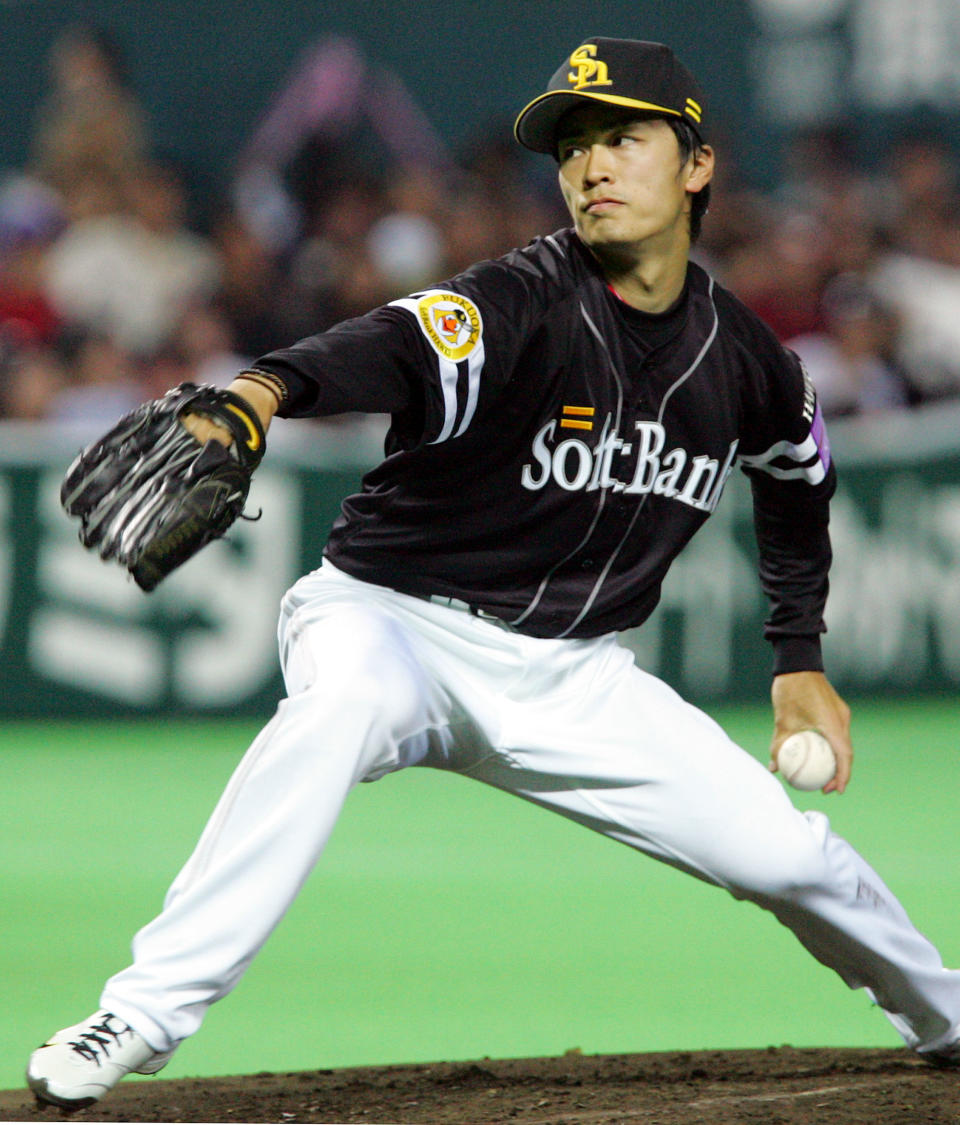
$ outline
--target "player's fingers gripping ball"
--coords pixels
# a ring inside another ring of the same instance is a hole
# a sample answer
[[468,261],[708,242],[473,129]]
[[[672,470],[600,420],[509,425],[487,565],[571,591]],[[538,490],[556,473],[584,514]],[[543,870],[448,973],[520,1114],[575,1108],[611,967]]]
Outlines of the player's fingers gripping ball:
[[[124,416],[105,436],[82,451],[68,469],[61,490],[61,501],[67,513],[80,519],[79,537],[84,546],[125,567],[143,590],[149,591],[212,539],[222,537],[243,511],[252,475],[266,451],[264,430],[253,408],[241,397],[220,388],[185,383]],[[231,433],[233,440],[229,448],[214,438],[201,444],[186,428],[181,420],[186,414],[203,415]]]
[[787,782],[796,789],[810,791],[822,789],[834,778],[838,766],[830,742],[816,730],[804,730],[791,735],[781,744],[777,758],[778,769]]

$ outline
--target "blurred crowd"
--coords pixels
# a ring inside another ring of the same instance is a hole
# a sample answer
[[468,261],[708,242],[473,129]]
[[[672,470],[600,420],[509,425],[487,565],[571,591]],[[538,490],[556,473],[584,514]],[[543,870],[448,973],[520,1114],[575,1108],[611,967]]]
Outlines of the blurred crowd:
[[[116,43],[94,27],[64,31],[49,50],[46,92],[32,125],[30,159],[24,168],[0,170],[0,417],[50,420],[102,429],[128,409],[186,379],[223,385],[257,356],[506,251],[568,223],[548,161],[532,159],[512,141],[509,122],[494,122],[457,153],[449,153],[398,86],[385,89],[366,118],[324,98],[323,74],[338,66],[337,89],[343,89],[343,69],[363,65],[349,44],[326,45],[281,95],[239,159],[220,198],[198,198],[188,169],[156,151],[148,119]],[[761,193],[744,180],[721,142],[718,177],[695,257],[752,308],[802,357],[829,415],[861,415],[960,396],[960,180],[956,153],[940,136],[917,131],[893,140],[879,167],[863,168],[848,130],[838,126],[798,134],[790,143],[777,190]],[[307,88],[319,107],[311,120],[297,106]]]

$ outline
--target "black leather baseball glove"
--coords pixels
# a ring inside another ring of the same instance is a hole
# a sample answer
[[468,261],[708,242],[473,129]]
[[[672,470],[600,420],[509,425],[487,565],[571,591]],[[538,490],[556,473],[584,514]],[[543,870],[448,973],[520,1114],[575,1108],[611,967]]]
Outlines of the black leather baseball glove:
[[[265,450],[265,435],[258,416],[243,398],[212,386],[183,383],[155,401],[147,402],[122,418],[107,434],[81,452],[65,474],[60,499],[67,513],[81,520],[79,536],[84,546],[126,567],[142,590],[149,591],[212,539],[221,537],[242,513],[254,469],[259,465]],[[213,438],[202,445],[180,422],[184,414],[202,414],[230,431],[234,440],[229,448]]]

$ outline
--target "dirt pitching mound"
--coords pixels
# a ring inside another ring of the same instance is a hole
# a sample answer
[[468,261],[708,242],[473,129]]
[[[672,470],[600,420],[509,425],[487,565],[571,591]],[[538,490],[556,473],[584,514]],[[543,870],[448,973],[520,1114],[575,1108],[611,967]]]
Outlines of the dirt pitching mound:
[[94,1107],[72,1113],[37,1106],[28,1091],[0,1092],[0,1121],[88,1121],[307,1123],[382,1125],[673,1125],[811,1125],[956,1125],[960,1120],[960,1071],[941,1071],[926,1065],[906,1050],[866,1049],[781,1049],[594,1056],[573,1053],[554,1058],[498,1060],[263,1074],[230,1078],[128,1081]]

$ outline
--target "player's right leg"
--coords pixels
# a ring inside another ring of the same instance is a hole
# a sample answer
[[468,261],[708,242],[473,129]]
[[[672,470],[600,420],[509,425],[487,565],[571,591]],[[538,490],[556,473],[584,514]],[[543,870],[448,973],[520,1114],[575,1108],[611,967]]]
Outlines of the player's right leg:
[[890,889],[850,844],[832,832],[824,814],[796,810],[782,784],[764,765],[732,742],[719,726],[660,681],[634,668],[626,653],[603,641],[554,652],[554,641],[523,640],[529,652],[529,674],[514,689],[500,725],[501,750],[464,772],[560,813],[769,910],[820,961],[835,971],[852,988],[866,988],[908,1045],[933,1062],[951,1066],[960,1062],[960,972],[945,968],[937,950],[914,925]]
[[433,739],[443,739],[444,720],[435,691],[420,671],[402,627],[383,607],[364,601],[359,583],[344,591],[318,577],[299,583],[285,601],[280,634],[288,696],[237,767],[193,854],[169,890],[161,914],[135,935],[132,964],[106,982],[99,1012],[84,1023],[65,1030],[31,1055],[27,1082],[41,1100],[75,1108],[95,1100],[128,1073],[158,1070],[181,1041],[197,1030],[209,1006],[231,990],[293,900],[322,851],[353,785],[421,759]]

